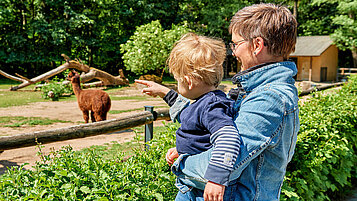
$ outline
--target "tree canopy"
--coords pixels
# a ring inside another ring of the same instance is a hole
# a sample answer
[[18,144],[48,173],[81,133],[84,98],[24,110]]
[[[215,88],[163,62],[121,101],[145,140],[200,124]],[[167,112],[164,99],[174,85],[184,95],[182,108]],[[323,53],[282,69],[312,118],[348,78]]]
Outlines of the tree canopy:
[[[132,73],[123,58],[124,53],[121,49],[121,45],[125,44],[134,34],[138,27],[149,24],[153,21],[158,21],[164,30],[171,30],[172,26],[187,22],[187,28],[201,34],[222,38],[229,44],[230,36],[227,30],[231,17],[241,8],[261,1],[235,0],[231,1],[225,0],[220,1],[206,0],[169,0],[165,1],[157,0],[80,0],[76,1],[60,0],[30,0],[26,1],[2,0],[0,4],[0,69],[5,70],[9,73],[17,72],[25,76],[31,77],[45,72],[59,65],[64,60],[59,56],[63,53],[73,58],[79,58],[89,65],[106,71],[112,74],[117,74],[119,69],[129,69],[126,73]],[[298,7],[299,35],[326,35],[331,34],[338,48],[356,51],[356,23],[355,19],[356,7],[356,2],[352,0],[299,0]],[[271,0],[266,2],[270,2],[287,5],[293,11],[294,1]]]

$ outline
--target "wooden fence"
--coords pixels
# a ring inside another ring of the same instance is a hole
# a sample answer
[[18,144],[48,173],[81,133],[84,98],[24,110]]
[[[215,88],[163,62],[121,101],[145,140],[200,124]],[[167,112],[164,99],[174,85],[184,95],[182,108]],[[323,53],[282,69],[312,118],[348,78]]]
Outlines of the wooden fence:
[[349,76],[352,75],[357,74],[357,68],[338,68],[337,76],[337,80],[340,80],[345,79]]
[[148,125],[145,129],[146,134],[145,141],[151,140],[152,136],[152,125],[153,121],[158,120],[169,120],[169,109],[160,109],[154,112],[152,106],[146,106],[145,111],[124,117],[120,118],[97,122],[84,124],[61,128],[27,133],[19,134],[11,136],[4,136],[0,137],[0,153],[5,150],[37,145],[39,143],[44,144],[52,142],[86,137],[90,136],[103,134],[110,133],[123,130],[142,125]]
[[303,96],[308,95],[316,91],[326,90],[327,89],[336,87],[341,86],[345,83],[343,82],[337,82],[339,83],[328,84],[316,87],[312,87],[306,90],[301,91],[301,94],[300,92],[299,97]]
[[[6,150],[36,145],[39,143],[44,144],[57,141],[62,141],[71,139],[80,138],[103,134],[110,133],[127,129],[145,124],[145,142],[150,141],[153,136],[153,121],[158,120],[170,120],[169,109],[159,109],[155,112],[152,106],[145,106],[145,111],[124,117],[116,119],[84,124],[61,128],[20,134],[9,136],[4,136],[0,137],[0,153]],[[343,82],[311,88],[300,93],[299,96],[307,95],[313,92],[339,86],[343,84]]]

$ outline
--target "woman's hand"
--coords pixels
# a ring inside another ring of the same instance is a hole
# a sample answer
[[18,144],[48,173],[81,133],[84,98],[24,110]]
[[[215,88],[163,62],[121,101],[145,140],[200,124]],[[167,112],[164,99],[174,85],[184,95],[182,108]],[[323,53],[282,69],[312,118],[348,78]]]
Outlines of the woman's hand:
[[172,165],[174,163],[175,159],[179,157],[179,155],[177,151],[176,147],[172,148],[170,148],[167,152],[165,158],[169,165]]
[[225,189],[225,186],[220,184],[215,183],[210,181],[207,182],[204,192],[204,201],[223,201],[223,197]]
[[154,97],[158,96],[162,98],[170,91],[170,89],[164,86],[159,84],[152,81],[140,80],[135,80],[136,83],[142,84],[147,86],[147,88],[144,88],[141,92]]

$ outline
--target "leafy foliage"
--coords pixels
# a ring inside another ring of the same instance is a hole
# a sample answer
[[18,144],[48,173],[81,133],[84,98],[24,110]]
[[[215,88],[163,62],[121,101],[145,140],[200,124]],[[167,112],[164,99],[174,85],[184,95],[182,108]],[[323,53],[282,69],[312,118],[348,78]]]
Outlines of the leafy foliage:
[[337,8],[337,3],[332,1],[327,1],[321,4],[313,3],[314,0],[300,0],[298,8],[298,34],[303,36],[324,35],[329,35],[333,33],[333,30],[337,28],[335,24],[332,23],[332,19],[334,15],[336,15],[337,11],[336,6]]
[[332,31],[332,37],[334,41],[339,48],[343,50],[349,49],[356,52],[357,44],[357,37],[356,39],[357,31],[357,23],[356,19],[357,7],[357,2],[353,0],[314,0],[312,4],[319,6],[323,4],[333,4],[337,10],[331,18],[333,24],[338,27]]
[[342,190],[351,184],[351,179],[357,178],[357,170],[356,166],[357,158],[357,104],[356,100],[357,92],[357,75],[350,78],[349,83],[343,86],[343,88],[335,94],[324,94],[324,92],[318,92],[314,94],[312,99],[307,102],[301,107],[300,116],[301,123],[295,154],[292,161],[288,166],[282,193],[283,200],[328,200],[337,192]]
[[181,36],[189,31],[185,24],[181,26],[177,25],[173,25],[171,30],[163,30],[161,25],[159,21],[152,21],[151,23],[138,27],[134,34],[129,39],[126,44],[121,45],[121,52],[124,53],[123,57],[124,63],[127,69],[136,74],[145,74],[149,72],[155,72],[159,71],[165,67],[165,62],[169,55],[173,45]]
[[[117,157],[102,157],[103,149],[90,148],[85,151],[75,152],[70,147],[66,147],[59,151],[54,152],[48,155],[41,155],[42,161],[35,166],[33,171],[20,168],[13,168],[6,173],[0,176],[0,200],[139,200],[173,200],[177,191],[173,184],[175,179],[164,159],[165,150],[175,145],[175,132],[179,125],[171,123],[166,125],[166,129],[159,133],[155,133],[154,138],[149,144],[150,148],[147,152],[140,148],[135,150],[133,156],[127,159],[123,157],[123,153],[117,153]],[[323,94],[323,92],[316,92],[310,100],[300,107],[301,128],[298,137],[296,152],[292,161],[289,165],[282,190],[281,200],[328,200],[351,184],[351,179],[357,179],[357,169],[356,165],[357,159],[357,105],[356,101],[357,91],[357,76],[349,78],[349,83],[343,86],[341,90],[334,94]]]
[[[50,99],[53,101],[58,101],[59,99],[59,97],[63,96],[64,93],[72,93],[72,90],[71,85],[69,85],[63,84],[64,79],[63,78],[61,79],[56,76],[48,83],[42,86],[41,90],[42,94],[42,97],[46,99]],[[68,74],[69,70],[67,69],[66,73]]]
[[175,141],[175,132],[179,124],[166,124],[165,131],[155,135],[154,139],[149,143],[150,148],[147,152],[140,149],[135,150],[135,155],[125,160],[122,154],[118,153],[117,157],[113,159],[107,159],[99,156],[96,149],[90,149],[85,152],[74,152],[71,147],[64,147],[62,150],[54,152],[48,155],[41,155],[42,161],[36,164],[34,171],[28,170],[24,170],[20,167],[11,169],[7,174],[0,176],[0,200],[110,200],[136,200],[140,201],[163,200],[172,200],[177,192],[174,186],[174,176],[171,174],[170,169],[163,156],[165,151],[174,145]]

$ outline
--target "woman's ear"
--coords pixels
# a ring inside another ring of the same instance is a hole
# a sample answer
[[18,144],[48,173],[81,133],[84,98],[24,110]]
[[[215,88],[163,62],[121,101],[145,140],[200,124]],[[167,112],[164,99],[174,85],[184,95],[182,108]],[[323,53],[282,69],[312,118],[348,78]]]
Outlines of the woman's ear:
[[253,54],[256,55],[257,55],[263,50],[264,46],[264,42],[263,38],[259,37],[256,37],[253,41]]
[[190,90],[192,90],[193,86],[193,81],[191,77],[189,76],[184,76],[185,82],[187,83],[189,91]]

